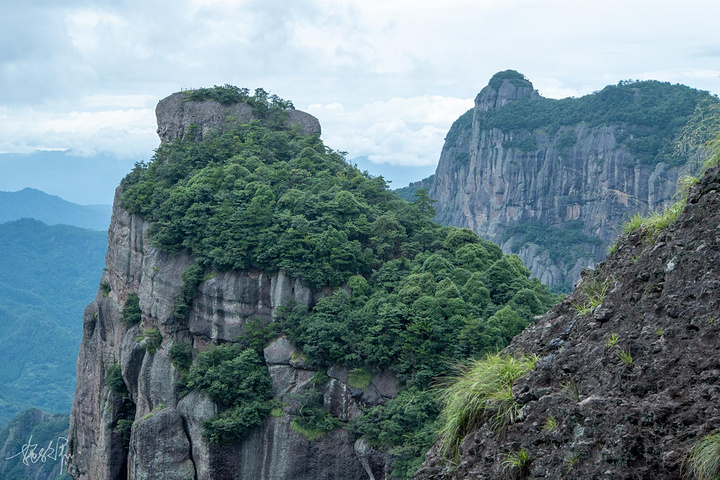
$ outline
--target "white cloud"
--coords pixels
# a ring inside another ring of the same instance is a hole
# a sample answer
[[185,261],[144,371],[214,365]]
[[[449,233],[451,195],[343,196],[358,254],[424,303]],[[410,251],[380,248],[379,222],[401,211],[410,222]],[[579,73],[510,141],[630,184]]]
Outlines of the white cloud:
[[525,74],[546,97],[580,96],[626,78],[650,78],[683,83],[720,94],[716,32],[720,3],[694,0],[681,3],[662,0],[571,2],[564,0],[311,0],[179,0],[96,2],[77,0],[46,2],[19,2],[6,4],[0,23],[0,110],[3,122],[0,141],[1,151],[25,151],[36,148],[70,148],[76,151],[148,156],[157,142],[152,106],[161,98],[181,88],[230,83],[251,88],[262,87],[292,101],[320,118],[327,144],[355,156],[366,155],[373,161],[398,165],[430,165],[437,161],[445,134],[454,120],[472,106],[472,99],[494,73],[511,67]]
[[154,111],[150,109],[107,110],[101,111],[74,111],[67,113],[40,111],[29,108],[12,109],[4,108],[0,111],[3,121],[3,128],[0,132],[0,153],[30,153],[36,150],[68,150],[78,155],[85,156],[108,154],[123,159],[132,158],[147,159],[159,142],[155,130]]
[[436,164],[447,132],[451,124],[463,113],[473,106],[473,100],[429,95],[409,98],[393,98],[385,102],[378,101],[363,105],[357,109],[349,109],[338,103],[332,103],[327,105],[315,104],[309,106],[306,111],[318,117],[323,127],[323,137],[326,143],[333,148],[349,152],[349,158],[360,156],[367,156],[371,162],[405,166],[423,166]]

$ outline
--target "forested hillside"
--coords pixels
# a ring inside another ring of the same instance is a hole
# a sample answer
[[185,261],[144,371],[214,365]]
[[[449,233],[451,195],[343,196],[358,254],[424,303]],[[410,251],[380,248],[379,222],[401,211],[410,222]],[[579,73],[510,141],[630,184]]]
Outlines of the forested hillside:
[[0,430],[0,477],[4,480],[69,480],[70,478],[65,467],[67,449],[69,414],[48,414],[36,409],[31,409],[17,415],[9,424]]
[[[86,332],[79,363],[85,387],[76,398],[76,410],[100,394],[95,372],[99,363],[111,366],[104,372],[107,384],[128,407],[111,415],[115,429],[136,422],[126,440],[131,446],[129,464],[144,472],[143,447],[154,431],[175,417],[197,422],[187,409],[200,408],[199,398],[210,398],[218,412],[203,421],[202,440],[192,428],[187,442],[210,453],[192,452],[194,466],[210,460],[210,469],[235,461],[232,453],[261,448],[267,442],[288,446],[237,467],[255,472],[292,468],[296,478],[318,478],[349,451],[354,461],[347,466],[350,479],[364,472],[351,446],[358,437],[384,461],[378,468],[393,469],[397,478],[409,478],[436,437],[438,407],[430,386],[457,361],[502,348],[536,316],[543,313],[557,300],[515,256],[503,255],[499,247],[470,231],[433,223],[434,206],[424,190],[417,191],[412,204],[396,197],[382,179],[363,174],[318,138],[286,123],[289,102],[255,95],[228,86],[188,95],[186,102],[249,102],[255,119],[215,133],[190,124],[172,141],[163,143],[149,164],[139,164],[123,181],[110,236],[108,272],[103,278],[109,295],[96,301],[86,313]],[[162,368],[168,357],[179,380],[178,398],[170,396],[174,388],[145,387],[153,368]],[[183,271],[181,288],[170,313],[161,306],[168,302],[153,285],[177,285],[177,270]],[[89,457],[77,457],[79,477],[98,468]],[[317,461],[286,459],[310,448],[320,449]],[[74,416],[75,429],[92,428],[88,415]],[[161,401],[164,420],[144,420]],[[116,338],[105,340],[94,331],[116,331]],[[176,108],[210,111],[204,103]],[[339,438],[330,452],[322,438]],[[115,347],[116,365],[103,352]],[[127,337],[141,342],[131,352]],[[185,460],[178,460],[175,470],[188,468]],[[95,447],[118,452],[116,444]],[[284,290],[288,277],[295,287]],[[86,456],[92,452],[77,444]]]
[[75,385],[75,366],[82,328],[81,318],[84,307],[94,297],[101,273],[106,246],[106,233],[62,225],[48,226],[37,220],[24,219],[0,225],[0,365],[0,425],[4,425],[13,415],[26,408],[35,407],[52,412],[69,412]]

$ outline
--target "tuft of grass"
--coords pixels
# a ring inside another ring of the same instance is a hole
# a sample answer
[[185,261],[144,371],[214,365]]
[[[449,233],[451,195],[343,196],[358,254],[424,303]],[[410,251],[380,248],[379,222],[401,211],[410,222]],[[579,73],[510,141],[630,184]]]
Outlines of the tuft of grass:
[[639,213],[636,213],[626,222],[622,224],[621,231],[623,235],[627,235],[642,227],[646,220],[646,216]]
[[566,469],[566,473],[570,473],[572,471],[579,461],[580,457],[580,455],[576,453],[572,454],[568,454],[565,458]]
[[588,315],[601,305],[607,293],[610,281],[601,281],[597,279],[583,281],[578,289],[584,296],[582,303],[572,303],[579,316],[583,316]]
[[605,344],[606,348],[610,349],[614,347],[617,343],[618,342],[620,337],[615,333],[614,332],[606,339]]
[[655,332],[656,336],[661,337],[664,335],[664,329],[663,327],[659,327],[655,329]]
[[561,384],[563,391],[567,396],[570,400],[579,401],[579,391],[577,383],[574,377],[568,380],[568,381]]
[[557,427],[558,426],[556,418],[553,416],[548,416],[546,419],[544,424],[542,428],[548,431],[554,431]]
[[[622,225],[622,234],[627,235],[637,230],[642,230],[650,239],[654,239],[674,221],[676,220],[685,207],[687,200],[687,189],[674,204],[666,206],[662,209],[649,213],[648,215],[636,214],[627,222]],[[688,185],[692,182],[688,181]]]
[[630,366],[633,364],[633,360],[630,349],[626,349],[628,350],[620,350],[618,351],[618,355],[621,360],[626,366]]
[[352,387],[357,389],[364,390],[369,387],[372,377],[372,373],[361,368],[350,370],[348,377],[348,385]]
[[609,245],[608,249],[608,253],[609,255],[617,252],[619,247],[619,242],[620,241],[616,240]]
[[111,291],[111,287],[109,283],[105,282],[100,283],[100,287],[102,294],[103,297],[107,297]]
[[506,455],[506,459],[502,463],[503,470],[514,470],[518,476],[526,476],[529,470],[530,458],[528,453],[523,447],[517,452],[511,452]]
[[716,432],[705,436],[695,443],[685,459],[684,465],[691,477],[696,480],[715,480],[720,478],[720,433]]
[[512,394],[512,386],[515,381],[524,376],[534,368],[537,358],[525,356],[518,358],[507,355],[494,354],[482,359],[477,359],[458,367],[459,374],[448,380],[440,392],[442,408],[441,416],[440,445],[441,454],[446,457],[456,457],[460,442],[470,430],[486,421],[490,422],[494,430],[499,433],[504,427],[514,422],[517,418],[518,406]]

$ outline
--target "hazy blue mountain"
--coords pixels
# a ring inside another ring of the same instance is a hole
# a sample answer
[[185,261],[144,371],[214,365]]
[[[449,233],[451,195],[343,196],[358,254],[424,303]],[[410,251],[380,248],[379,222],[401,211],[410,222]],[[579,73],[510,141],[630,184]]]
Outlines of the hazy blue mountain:
[[70,478],[65,469],[64,455],[68,437],[69,415],[65,414],[49,414],[36,409],[30,409],[15,416],[6,427],[0,430],[0,477],[4,480],[69,480]]
[[419,181],[435,173],[436,165],[414,166],[393,165],[386,163],[374,163],[366,156],[358,156],[347,160],[361,171],[367,171],[373,176],[381,176],[394,188],[400,188],[414,182]]
[[106,231],[109,225],[112,207],[108,205],[93,205],[85,206],[69,202],[57,196],[47,194],[39,190],[31,188],[25,188],[16,192],[0,192],[0,224],[22,218],[33,218],[41,221],[49,225],[65,224],[93,230]]
[[88,230],[66,225],[49,226],[37,220],[24,219],[0,225],[0,366],[0,426],[24,408],[36,407],[53,412],[69,412],[75,385],[75,367],[82,330],[82,313],[84,308],[94,297],[102,271],[107,242],[105,232]]
[[119,182],[140,158],[120,160],[104,155],[83,156],[61,151],[37,151],[32,153],[24,154],[9,153],[0,155],[0,191],[16,191],[26,187],[31,187],[82,205],[99,204],[112,204],[115,189]]

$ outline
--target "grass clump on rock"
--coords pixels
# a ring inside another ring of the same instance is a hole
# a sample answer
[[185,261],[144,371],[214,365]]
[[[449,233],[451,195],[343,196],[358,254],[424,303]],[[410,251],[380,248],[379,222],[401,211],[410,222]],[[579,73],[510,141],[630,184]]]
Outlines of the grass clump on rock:
[[715,480],[720,478],[720,433],[716,432],[705,436],[696,443],[686,457],[686,465],[688,477],[697,480]]
[[456,456],[459,444],[469,431],[486,421],[490,421],[494,430],[499,432],[506,426],[515,422],[518,410],[518,406],[514,399],[512,392],[512,384],[533,369],[536,362],[536,357],[523,357],[517,358],[507,355],[494,354],[482,359],[475,360],[459,368],[460,374],[450,380],[441,393],[441,400],[443,407],[441,415],[441,451],[445,457]]

